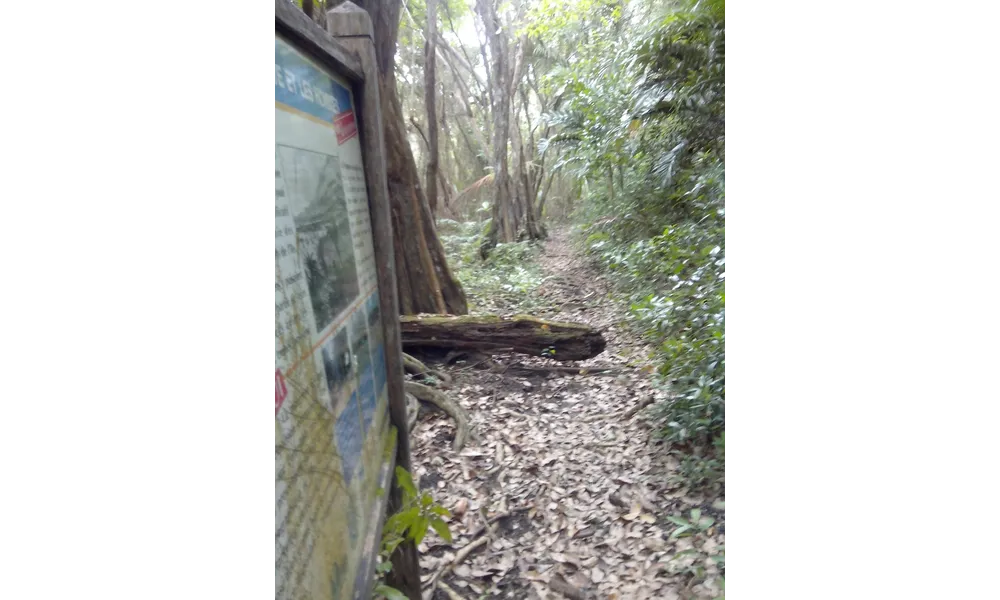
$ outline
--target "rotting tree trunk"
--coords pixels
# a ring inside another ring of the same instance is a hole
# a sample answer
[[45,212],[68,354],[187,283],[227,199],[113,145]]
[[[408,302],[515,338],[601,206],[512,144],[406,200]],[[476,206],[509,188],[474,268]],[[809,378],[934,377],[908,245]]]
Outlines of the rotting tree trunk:
[[419,180],[417,167],[406,134],[395,74],[395,57],[402,0],[356,0],[355,4],[367,11],[372,18],[379,75],[379,86],[385,141],[388,192],[391,205],[398,294],[401,314],[436,313],[467,315],[468,307],[464,291],[448,266],[443,247],[436,233],[432,214]]
[[443,348],[484,352],[497,351],[508,351],[537,356],[544,356],[563,361],[588,359],[598,355],[605,349],[606,343],[601,333],[587,325],[575,323],[548,321],[528,316],[517,316],[509,318],[493,316],[403,316],[400,320],[403,348]]

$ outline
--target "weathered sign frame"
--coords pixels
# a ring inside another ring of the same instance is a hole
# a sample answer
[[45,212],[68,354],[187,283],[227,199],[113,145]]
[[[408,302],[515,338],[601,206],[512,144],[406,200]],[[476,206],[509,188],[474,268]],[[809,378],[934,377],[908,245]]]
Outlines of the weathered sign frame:
[[[387,184],[383,134],[372,24],[367,12],[348,1],[327,13],[328,32],[314,22],[288,0],[275,0],[275,32],[307,56],[350,82],[354,97],[368,201],[384,343],[386,378],[390,422],[396,429],[395,457],[383,469],[388,475],[383,487],[391,492],[382,496],[379,506],[373,507],[379,514],[376,531],[381,531],[386,511],[397,509],[401,503],[401,494],[392,476],[394,464],[410,470],[410,445],[407,426],[402,354],[390,208]],[[410,544],[401,547],[393,557],[393,569],[388,582],[411,598],[420,598],[419,570],[416,549]],[[361,598],[370,598],[371,577],[367,586]]]

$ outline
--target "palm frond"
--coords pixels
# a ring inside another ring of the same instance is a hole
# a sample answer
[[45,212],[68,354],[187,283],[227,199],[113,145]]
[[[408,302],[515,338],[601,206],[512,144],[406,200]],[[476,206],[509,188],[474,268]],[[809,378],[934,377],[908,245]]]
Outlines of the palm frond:
[[490,173],[476,181],[463,190],[455,197],[454,202],[461,202],[473,194],[477,193],[480,189],[486,186],[492,185],[495,177],[495,173]]

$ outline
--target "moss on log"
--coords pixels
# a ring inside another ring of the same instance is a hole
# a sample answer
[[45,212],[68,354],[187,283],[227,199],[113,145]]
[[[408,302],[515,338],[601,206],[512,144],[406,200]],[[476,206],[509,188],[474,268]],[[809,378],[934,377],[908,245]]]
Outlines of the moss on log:
[[405,348],[442,348],[483,351],[508,351],[537,356],[546,356],[561,361],[580,360],[594,357],[605,349],[606,343],[600,332],[587,325],[569,322],[549,321],[526,315],[516,315],[512,317],[501,317],[493,315],[479,316],[424,315],[420,316],[400,316],[402,343]]

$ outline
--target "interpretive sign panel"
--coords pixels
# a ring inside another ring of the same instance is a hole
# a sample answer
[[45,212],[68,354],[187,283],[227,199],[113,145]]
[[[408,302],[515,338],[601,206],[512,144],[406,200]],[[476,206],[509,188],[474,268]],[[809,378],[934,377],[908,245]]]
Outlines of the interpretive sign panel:
[[275,81],[276,106],[275,121],[275,336],[276,600],[359,599],[365,592],[374,567],[371,563],[380,538],[381,492],[388,484],[395,448],[389,421],[383,334],[368,202],[354,98],[349,83],[276,34]]

